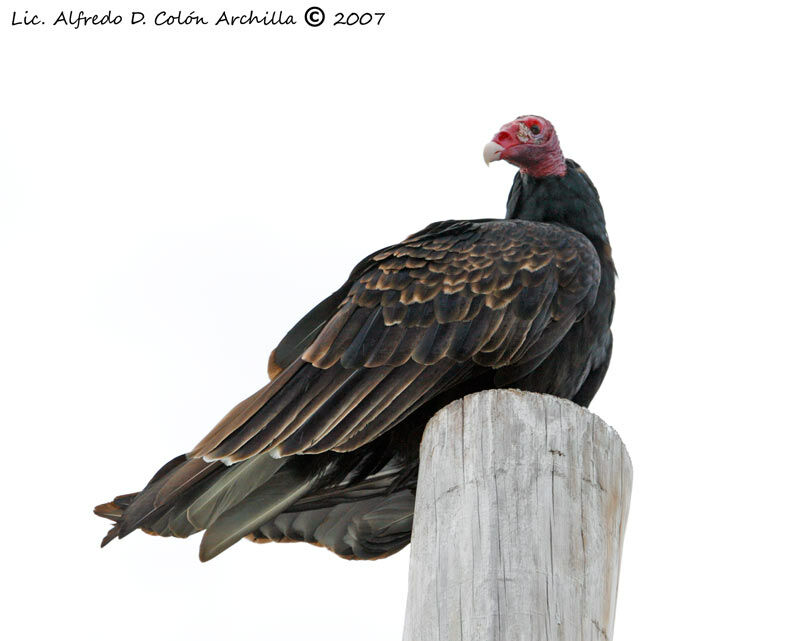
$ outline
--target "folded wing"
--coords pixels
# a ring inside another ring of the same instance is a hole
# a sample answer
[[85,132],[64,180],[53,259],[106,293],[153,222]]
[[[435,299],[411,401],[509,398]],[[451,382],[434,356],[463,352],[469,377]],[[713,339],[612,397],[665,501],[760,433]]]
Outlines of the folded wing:
[[492,368],[505,385],[533,370],[593,303],[601,269],[594,249],[582,235],[560,226],[519,221],[456,221],[437,224],[364,260],[354,272],[349,289],[325,323],[314,321],[313,341],[303,331],[306,348],[276,379],[233,411],[191,452],[191,456],[230,463],[242,461],[268,449],[275,456],[351,451],[374,439],[410,413],[478,368]]

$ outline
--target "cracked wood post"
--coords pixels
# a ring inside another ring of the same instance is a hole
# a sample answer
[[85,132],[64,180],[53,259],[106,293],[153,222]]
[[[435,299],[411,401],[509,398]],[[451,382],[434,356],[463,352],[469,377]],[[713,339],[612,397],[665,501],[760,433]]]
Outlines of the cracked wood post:
[[468,396],[443,408],[429,422],[423,440],[412,539],[404,641],[567,641],[612,639],[623,538],[631,491],[632,466],[624,445],[615,431],[587,410],[561,398],[511,390],[491,390]]

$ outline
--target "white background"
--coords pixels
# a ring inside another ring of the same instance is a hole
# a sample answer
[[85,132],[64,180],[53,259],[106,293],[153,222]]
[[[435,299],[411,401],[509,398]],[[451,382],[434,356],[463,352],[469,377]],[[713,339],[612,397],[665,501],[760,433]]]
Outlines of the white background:
[[[208,565],[197,562],[197,540],[158,540],[138,533],[99,551],[107,523],[91,515],[94,504],[139,488],[165,460],[191,447],[236,402],[264,384],[268,352],[300,315],[337,286],[360,257],[439,219],[502,216],[513,168],[482,165],[481,149],[501,124],[525,112],[543,115],[556,124],[566,155],[581,162],[601,192],[619,273],[613,366],[592,408],[622,434],[634,461],[635,479],[617,611],[616,640],[793,638],[798,594],[797,347],[798,124],[796,19],[782,2],[577,3],[322,2],[325,10],[386,10],[383,26],[364,28],[68,28],[10,27],[12,8],[55,18],[58,9],[161,9],[159,3],[80,5],[67,1],[3,6],[1,133],[2,412],[3,626],[7,638],[162,639],[400,639],[409,551],[381,562],[347,562],[313,546],[239,544]],[[183,5],[213,16],[223,9],[280,9],[280,5],[201,5]],[[291,0],[281,7],[301,18],[305,6]]]

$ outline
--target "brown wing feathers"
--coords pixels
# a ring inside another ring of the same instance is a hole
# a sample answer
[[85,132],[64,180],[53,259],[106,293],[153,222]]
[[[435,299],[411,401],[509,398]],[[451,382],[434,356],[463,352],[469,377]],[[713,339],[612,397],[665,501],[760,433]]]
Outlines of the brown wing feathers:
[[[201,550],[203,558],[210,558],[249,532],[257,539],[291,538],[298,529],[280,513],[329,486],[325,465],[305,469],[292,463],[291,455],[354,451],[377,438],[456,384],[489,367],[507,383],[526,373],[546,356],[591,303],[600,277],[596,253],[583,237],[557,226],[510,221],[447,222],[435,225],[362,261],[344,286],[302,319],[272,354],[269,368],[276,379],[235,407],[188,455],[171,461],[135,499],[120,497],[97,512],[119,522],[113,532],[121,537],[140,526],[160,534],[184,536],[207,527]],[[405,522],[409,505],[407,496],[401,501],[370,499],[354,511],[307,510],[301,537],[328,545],[335,529],[341,546],[341,523],[352,524],[351,544],[340,549],[356,555],[368,553],[370,540],[389,547],[393,536],[404,545],[408,537],[392,525]],[[337,513],[342,519],[326,536],[321,524]]]

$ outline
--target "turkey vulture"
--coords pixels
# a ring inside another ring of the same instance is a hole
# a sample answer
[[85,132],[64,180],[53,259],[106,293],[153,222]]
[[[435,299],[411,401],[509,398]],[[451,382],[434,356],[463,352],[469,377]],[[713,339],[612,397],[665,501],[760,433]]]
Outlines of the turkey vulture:
[[562,396],[586,407],[593,398],[606,374],[611,354],[615,272],[598,193],[586,173],[574,161],[564,159],[553,125],[543,117],[523,116],[503,126],[484,149],[485,162],[504,160],[519,168],[508,199],[505,219],[449,220],[432,224],[401,242],[375,252],[356,265],[345,284],[305,315],[276,347],[269,360],[270,382],[232,409],[194,449],[167,462],[140,492],[119,496],[94,512],[115,522],[102,544],[138,529],[155,535],[185,537],[204,529],[199,558],[209,560],[244,537],[257,541],[304,541],[321,545],[346,558],[377,559],[398,551],[410,541],[420,442],[426,421],[445,404],[475,391],[508,387]]

